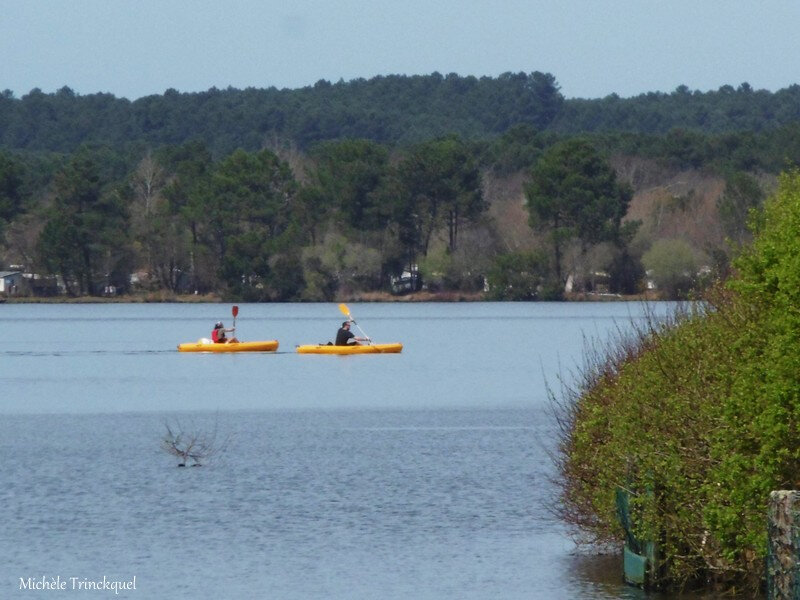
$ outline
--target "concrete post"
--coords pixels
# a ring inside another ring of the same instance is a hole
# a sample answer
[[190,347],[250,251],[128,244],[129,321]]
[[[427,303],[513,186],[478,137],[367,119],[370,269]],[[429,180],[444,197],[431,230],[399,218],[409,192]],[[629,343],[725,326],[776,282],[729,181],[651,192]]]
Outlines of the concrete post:
[[800,600],[800,491],[782,490],[770,492],[768,519],[767,580],[767,600]]

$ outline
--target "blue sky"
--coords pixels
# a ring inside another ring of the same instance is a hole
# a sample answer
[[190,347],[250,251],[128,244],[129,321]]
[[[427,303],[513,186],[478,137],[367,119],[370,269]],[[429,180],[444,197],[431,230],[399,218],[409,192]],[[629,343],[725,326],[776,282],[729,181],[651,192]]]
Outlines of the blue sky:
[[107,92],[132,99],[173,89],[192,92],[214,87],[302,87],[323,79],[334,81],[394,74],[456,73],[460,75],[495,76],[508,71],[553,73],[566,97],[598,98],[613,92],[625,97],[649,91],[672,91],[680,84],[703,91],[747,82],[755,88],[774,91],[800,82],[800,4],[797,0],[763,1],[716,0],[626,1],[460,0],[282,1],[258,0],[0,0],[0,89],[11,89],[18,97],[37,87],[48,93],[66,85],[81,94]]

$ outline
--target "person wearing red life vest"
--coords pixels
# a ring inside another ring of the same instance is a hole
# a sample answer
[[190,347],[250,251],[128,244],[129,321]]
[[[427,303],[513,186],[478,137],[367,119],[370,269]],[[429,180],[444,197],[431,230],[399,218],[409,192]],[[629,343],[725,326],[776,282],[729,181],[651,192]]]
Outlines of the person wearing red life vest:
[[226,332],[234,332],[236,328],[224,328],[222,321],[216,323],[213,330],[212,329],[211,338],[214,343],[222,343],[233,342],[237,341],[235,337],[229,340],[226,336]]

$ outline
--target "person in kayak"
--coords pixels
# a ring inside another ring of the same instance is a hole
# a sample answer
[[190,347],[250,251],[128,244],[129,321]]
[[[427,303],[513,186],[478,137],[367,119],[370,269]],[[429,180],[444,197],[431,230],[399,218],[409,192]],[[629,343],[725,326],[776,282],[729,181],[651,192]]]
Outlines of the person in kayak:
[[214,343],[226,343],[229,341],[235,342],[237,341],[235,337],[229,340],[226,336],[226,332],[233,332],[236,330],[232,328],[226,329],[221,321],[216,323],[212,331],[211,338]]
[[361,345],[358,343],[368,341],[368,338],[356,337],[350,330],[350,321],[345,321],[337,332],[335,345],[339,346],[356,345]]

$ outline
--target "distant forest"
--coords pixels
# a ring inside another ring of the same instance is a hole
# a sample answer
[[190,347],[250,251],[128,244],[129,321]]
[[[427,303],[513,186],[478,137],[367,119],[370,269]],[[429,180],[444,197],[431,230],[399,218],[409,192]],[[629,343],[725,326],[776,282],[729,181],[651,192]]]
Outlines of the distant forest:
[[218,157],[238,149],[259,150],[270,139],[290,140],[303,150],[316,142],[346,138],[365,139],[392,146],[411,144],[454,133],[468,140],[485,140],[499,136],[515,125],[526,124],[538,130],[564,135],[592,133],[632,133],[661,135],[678,128],[712,135],[736,132],[762,133],[800,121],[800,84],[775,92],[753,89],[746,83],[709,92],[691,91],[683,85],[670,93],[648,93],[625,99],[613,94],[601,99],[564,99],[552,74],[536,73],[507,73],[497,77],[463,77],[458,75],[388,76],[334,83],[321,80],[312,86],[299,89],[213,89],[198,93],[183,93],[173,90],[132,101],[104,93],[77,95],[67,86],[50,95],[36,88],[19,99],[7,90],[0,95],[0,147],[17,150],[71,152],[84,143],[98,143],[120,148],[136,143],[159,146],[201,139]]
[[[535,72],[476,78],[456,75],[386,76],[335,83],[323,81],[302,89],[214,89],[198,93],[167,92],[131,101],[105,93],[78,95],[66,86],[51,95],[36,89],[18,99],[8,89],[0,95],[0,254],[7,269],[12,265],[59,280],[60,288],[71,294],[97,294],[107,289],[196,291],[257,300],[321,300],[344,293],[412,288],[422,282],[438,289],[488,292],[491,297],[517,299],[559,297],[568,278],[585,290],[597,289],[596,273],[606,273],[608,290],[630,293],[642,288],[646,269],[660,261],[645,255],[658,239],[636,244],[637,224],[625,215],[635,189],[610,168],[611,157],[633,157],[677,169],[695,169],[713,173],[727,181],[718,208],[727,234],[740,241],[751,209],[759,207],[765,193],[763,179],[800,163],[800,85],[770,93],[744,84],[701,93],[682,86],[670,93],[646,93],[632,98],[564,99],[553,75]],[[501,227],[488,216],[494,201],[486,180],[509,181],[520,174],[532,241],[524,250],[509,247]],[[728,248],[694,248],[723,270]],[[670,295],[685,293],[690,283],[669,281]],[[418,265],[421,277],[397,284]]]

